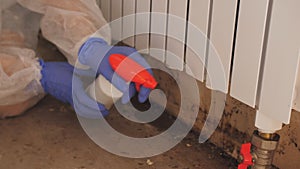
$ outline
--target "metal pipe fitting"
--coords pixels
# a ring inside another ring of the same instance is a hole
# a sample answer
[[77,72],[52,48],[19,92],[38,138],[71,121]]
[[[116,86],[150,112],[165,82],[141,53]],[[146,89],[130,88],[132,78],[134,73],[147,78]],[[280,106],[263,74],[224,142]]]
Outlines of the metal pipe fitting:
[[279,135],[274,133],[275,134],[261,133],[257,131],[254,131],[251,143],[252,145],[252,156],[254,165],[251,167],[254,169],[271,169],[273,159],[275,151],[277,148],[280,137]]

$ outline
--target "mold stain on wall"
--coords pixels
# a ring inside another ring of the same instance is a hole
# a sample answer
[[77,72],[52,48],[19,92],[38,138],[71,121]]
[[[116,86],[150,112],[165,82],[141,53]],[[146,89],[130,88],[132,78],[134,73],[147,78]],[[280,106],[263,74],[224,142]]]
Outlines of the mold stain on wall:
[[[254,127],[256,110],[231,97],[227,96],[224,112],[221,120],[216,130],[210,138],[209,141],[226,151],[230,155],[236,159],[238,156],[240,147],[242,143],[250,142],[253,131],[257,128]],[[285,125],[278,133],[281,137],[280,142],[273,161],[273,165],[280,168],[289,169],[294,169],[295,167],[300,165],[300,132],[296,132],[300,130],[300,112],[293,111],[290,125]],[[175,81],[169,78],[170,76],[159,71],[155,71],[155,75],[157,79],[160,79],[160,86],[167,96],[168,100],[166,110],[175,116],[177,116],[181,99],[178,87]],[[200,134],[207,117],[211,100],[211,90],[207,89],[204,83],[198,82],[198,85],[200,94],[200,106],[197,119],[193,129]],[[178,76],[188,76],[183,72],[171,71],[175,77]],[[150,60],[149,62],[156,64],[161,64],[156,61]],[[190,103],[196,105],[199,103]],[[188,108],[185,112],[189,112]],[[191,78],[190,76],[185,78]]]

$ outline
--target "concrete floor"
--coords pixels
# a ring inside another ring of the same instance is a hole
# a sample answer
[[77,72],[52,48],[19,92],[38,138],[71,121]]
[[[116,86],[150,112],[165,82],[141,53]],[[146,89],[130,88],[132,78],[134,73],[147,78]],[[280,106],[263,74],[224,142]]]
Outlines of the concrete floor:
[[[214,146],[208,143],[204,144],[197,143],[197,135],[191,132],[178,146],[163,154],[148,159],[153,162],[153,165],[147,165],[147,159],[132,159],[116,156],[104,150],[95,144],[85,133],[80,125],[73,109],[69,106],[60,102],[49,96],[47,96],[34,107],[21,116],[4,120],[0,120],[0,169],[148,169],[170,169],[174,168],[183,169],[221,169],[236,168],[235,160],[230,158]],[[114,108],[110,111],[110,115],[106,119],[115,129],[130,136],[145,137],[156,135],[168,127],[172,123],[174,119],[166,113],[152,124],[136,124],[125,119]],[[54,46],[41,39],[37,56],[42,56],[48,60],[53,60],[51,56],[60,55]]]
[[[36,106],[20,117],[12,118],[0,121],[0,168],[3,169],[121,169],[140,169],[149,168],[166,169],[170,168],[189,169],[199,168],[208,169],[235,168],[234,160],[230,159],[226,155],[211,144],[198,144],[195,134],[191,133],[184,141],[171,150],[161,155],[152,158],[148,158],[154,163],[151,167],[146,162],[148,159],[132,159],[120,157],[107,152],[95,144],[89,138],[85,133],[78,122],[75,112],[67,105],[61,103],[53,98],[49,96],[44,99]],[[138,126],[126,120],[113,109],[107,118],[108,122],[116,129],[129,135],[151,136],[157,134],[163,126],[155,126],[147,124]],[[166,113],[157,123],[161,123],[173,120]],[[187,146],[189,143],[191,147]]]

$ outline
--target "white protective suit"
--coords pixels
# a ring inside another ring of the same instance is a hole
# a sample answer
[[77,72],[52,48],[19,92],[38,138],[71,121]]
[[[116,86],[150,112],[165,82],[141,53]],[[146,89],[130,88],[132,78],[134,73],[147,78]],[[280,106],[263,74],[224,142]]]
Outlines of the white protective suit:
[[40,72],[41,68],[39,65],[35,51],[37,43],[37,36],[40,29],[45,38],[56,45],[65,56],[70,64],[75,65],[79,48],[88,37],[95,36],[103,38],[110,44],[111,39],[110,30],[95,0],[0,0],[0,91],[0,119],[9,116],[14,116],[20,114],[37,103],[44,95],[40,82],[41,76]]

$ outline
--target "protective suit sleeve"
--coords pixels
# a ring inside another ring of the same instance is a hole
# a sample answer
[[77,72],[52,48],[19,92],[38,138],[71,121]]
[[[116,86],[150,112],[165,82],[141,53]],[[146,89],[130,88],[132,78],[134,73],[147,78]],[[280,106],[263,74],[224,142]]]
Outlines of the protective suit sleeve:
[[41,74],[40,72],[41,68],[35,56],[35,52],[33,50],[22,47],[4,46],[0,46],[0,118],[3,118],[11,116],[15,116],[21,114],[28,109],[33,106],[41,99],[44,97],[44,93],[43,89],[40,84]]
[[[95,0],[28,0],[18,0],[19,3],[24,7],[43,15],[41,23],[41,28],[43,36],[48,40],[55,44],[60,50],[67,58],[69,63],[74,66],[77,60],[78,51],[81,45],[86,41],[88,37],[99,37],[103,39],[110,44],[111,41],[110,28],[104,18]],[[83,67],[88,68],[82,65],[80,65]]]
[[[20,47],[20,42],[23,46],[21,47],[24,47],[32,49],[36,49],[37,45],[38,38],[38,34],[40,26],[41,15],[33,12],[25,8],[24,8],[15,2],[15,0],[9,1],[11,0],[0,0],[1,5],[0,6],[0,34],[4,35],[11,39],[7,41],[7,39],[1,39],[0,44],[1,42],[1,46],[4,43],[11,42],[12,38],[7,34],[12,35],[18,35],[19,39],[14,39],[15,41],[13,43],[18,42],[19,44],[13,44],[19,47]],[[11,44],[8,45],[12,45],[12,43]]]

